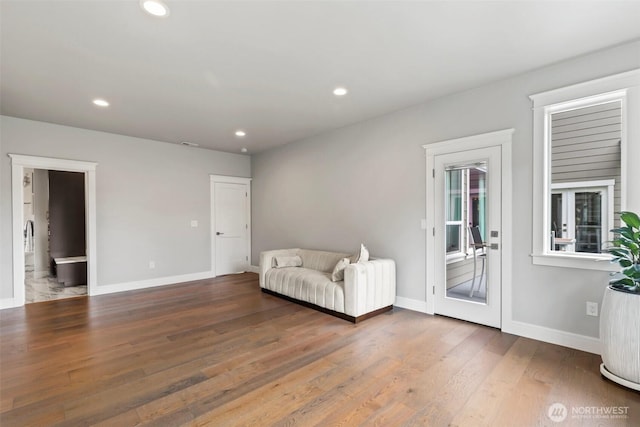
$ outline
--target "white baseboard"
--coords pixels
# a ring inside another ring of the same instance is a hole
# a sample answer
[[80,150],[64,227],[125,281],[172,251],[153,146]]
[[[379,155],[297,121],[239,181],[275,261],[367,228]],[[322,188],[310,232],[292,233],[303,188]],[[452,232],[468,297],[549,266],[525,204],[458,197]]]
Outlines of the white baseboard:
[[599,339],[593,337],[581,335],[518,321],[511,321],[503,325],[502,331],[508,333],[549,343],[563,346],[595,354],[601,354],[601,344]]
[[214,273],[210,271],[195,273],[157,278],[121,283],[108,285],[96,286],[94,290],[90,295],[92,296],[142,289],[179,283],[184,282],[207,279],[215,277]]
[[0,299],[0,310],[12,308],[20,306],[17,302],[15,298],[2,298],[4,299]]
[[255,273],[259,274],[260,270],[259,271],[259,266],[249,265],[249,266],[247,270],[249,272]]
[[418,300],[397,296],[394,305],[398,307],[406,309],[423,313],[428,313],[427,309],[427,305],[426,301]]
[[[513,334],[519,336],[553,344],[559,345],[587,352],[595,354],[601,354],[601,344],[599,339],[593,337],[581,335],[518,321],[511,321],[509,322],[503,322],[502,332]],[[423,313],[428,313],[427,309],[427,305],[425,301],[396,296],[395,306],[406,309]]]

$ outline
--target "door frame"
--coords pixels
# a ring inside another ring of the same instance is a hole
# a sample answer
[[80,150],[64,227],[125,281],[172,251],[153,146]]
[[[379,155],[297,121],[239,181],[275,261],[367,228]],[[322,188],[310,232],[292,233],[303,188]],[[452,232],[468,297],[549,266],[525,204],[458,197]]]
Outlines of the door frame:
[[425,285],[426,313],[435,315],[435,288],[437,280],[435,265],[436,260],[435,243],[435,156],[477,149],[499,146],[501,150],[501,158],[502,180],[501,186],[502,198],[502,231],[501,296],[501,328],[505,326],[505,320],[510,321],[512,317],[512,220],[512,138],[515,129],[507,129],[449,140],[440,141],[423,145],[426,153],[426,202],[425,209],[426,217],[425,221],[426,243],[426,272]]
[[212,277],[217,277],[216,266],[215,223],[215,183],[224,183],[245,184],[247,187],[247,228],[247,253],[249,258],[247,262],[248,268],[251,266],[251,226],[251,184],[252,178],[218,175],[210,174],[210,236],[211,258],[211,269]]
[[12,223],[13,247],[13,306],[17,307],[25,305],[25,268],[23,224],[24,195],[22,185],[24,170],[26,168],[74,172],[80,172],[84,174],[85,186],[86,251],[87,261],[87,295],[94,295],[97,287],[97,258],[96,217],[96,171],[97,163],[93,162],[53,158],[14,154],[10,154],[12,171],[12,213],[13,219]]

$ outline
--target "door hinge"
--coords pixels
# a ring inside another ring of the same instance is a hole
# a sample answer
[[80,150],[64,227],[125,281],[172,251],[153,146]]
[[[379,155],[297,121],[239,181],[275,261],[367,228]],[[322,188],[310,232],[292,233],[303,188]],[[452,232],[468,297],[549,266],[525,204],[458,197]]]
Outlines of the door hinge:
[[246,223],[245,228],[248,229],[248,224],[247,225]]
[[432,294],[435,295],[435,286],[433,286],[432,289]]
[[246,261],[248,261],[248,256],[246,256]]
[[435,178],[435,169],[432,169],[432,177]]
[[432,230],[432,236],[435,236],[435,227],[433,227]]

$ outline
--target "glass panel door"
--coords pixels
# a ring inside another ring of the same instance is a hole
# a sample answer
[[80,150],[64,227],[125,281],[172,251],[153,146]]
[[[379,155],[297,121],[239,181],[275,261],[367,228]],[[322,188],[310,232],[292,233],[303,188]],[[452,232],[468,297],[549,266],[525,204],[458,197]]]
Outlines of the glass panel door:
[[500,146],[435,156],[435,169],[436,221],[435,244],[439,251],[435,260],[436,265],[435,312],[441,314],[496,327],[500,327],[501,291],[501,254],[500,249],[501,195]]

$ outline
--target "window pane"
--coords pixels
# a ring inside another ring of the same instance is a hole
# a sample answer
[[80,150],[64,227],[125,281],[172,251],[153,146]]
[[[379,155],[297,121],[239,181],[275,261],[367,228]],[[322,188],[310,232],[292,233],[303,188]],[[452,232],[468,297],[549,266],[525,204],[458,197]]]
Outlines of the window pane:
[[461,225],[446,225],[446,253],[459,252],[460,248]]
[[554,237],[566,237],[565,233],[566,231],[566,225],[563,219],[563,213],[562,194],[551,194],[551,224],[552,232]]
[[575,192],[575,225],[576,247],[576,252],[600,253],[602,240],[602,197],[600,192]]
[[618,225],[619,221],[615,218],[611,218],[609,212],[618,212],[622,209],[620,204],[622,116],[622,103],[617,100],[558,112],[550,115],[551,132],[550,149],[550,174],[551,186],[549,220],[550,229],[546,231],[555,240],[550,249],[574,252],[601,253],[601,243],[608,240],[608,230]]
[[470,226],[479,227],[481,233],[484,237],[485,231],[486,203],[486,162],[479,163],[474,167],[469,169],[469,216],[468,221]]
[[462,170],[448,170],[445,175],[446,189],[446,208],[445,217],[446,221],[460,221],[462,217]]

